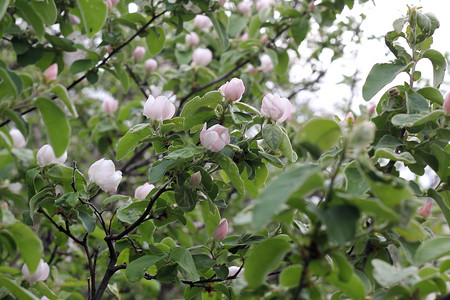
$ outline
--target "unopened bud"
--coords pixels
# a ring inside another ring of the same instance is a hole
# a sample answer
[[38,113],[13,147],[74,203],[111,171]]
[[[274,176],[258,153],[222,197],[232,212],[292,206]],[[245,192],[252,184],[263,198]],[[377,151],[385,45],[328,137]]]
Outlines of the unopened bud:
[[190,184],[193,186],[199,186],[201,182],[202,178],[200,171],[195,172],[191,177],[190,180]]
[[146,71],[151,72],[155,71],[158,65],[156,60],[154,59],[148,59],[144,62],[144,66],[146,70]]
[[344,120],[344,122],[350,125],[353,125],[355,122],[355,118],[352,112],[349,112],[346,116]]
[[443,105],[443,109],[446,115],[449,116],[450,116],[450,92],[446,95]]
[[228,224],[227,219],[223,218],[220,222],[216,229],[214,231],[213,235],[213,239],[218,242],[221,242],[227,236],[228,230]]
[[145,48],[141,46],[137,46],[134,50],[133,53],[133,57],[137,60],[138,60],[142,59],[145,54]]
[[58,65],[55,63],[54,63],[43,72],[43,74],[46,80],[46,82],[50,82],[56,79],[58,74]]
[[420,208],[418,213],[419,215],[427,218],[429,217],[431,212],[432,202],[431,200],[428,200],[425,205]]

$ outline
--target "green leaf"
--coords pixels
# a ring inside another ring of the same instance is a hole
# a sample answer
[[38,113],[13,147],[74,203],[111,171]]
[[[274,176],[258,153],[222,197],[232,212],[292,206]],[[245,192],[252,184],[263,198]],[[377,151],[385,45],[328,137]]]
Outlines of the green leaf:
[[157,55],[163,48],[166,40],[165,33],[162,27],[153,27],[149,29],[149,32],[147,36],[146,35],[146,40],[147,46],[150,52],[153,56]]
[[10,120],[14,122],[17,129],[26,137],[28,136],[28,123],[23,119],[21,114],[15,111],[7,109],[5,109],[2,111],[2,115],[9,118]]
[[108,12],[108,8],[106,2],[102,0],[76,0],[77,5],[80,11],[82,21],[85,30],[89,37],[91,37],[96,33],[101,30],[106,20]]
[[42,18],[38,15],[36,11],[27,1],[23,0],[18,0],[14,3],[20,10],[21,15],[22,15],[27,22],[32,26],[36,34],[40,39],[44,36],[45,30],[44,24]]
[[176,165],[179,161],[177,160],[163,160],[154,164],[153,165],[150,171],[149,178],[149,183],[155,183],[159,181],[164,175],[167,170]]
[[221,51],[225,51],[229,46],[228,34],[224,25],[221,21],[216,18],[215,17],[212,13],[209,12],[205,14],[210,18],[210,19],[216,31],[219,40]]
[[51,300],[58,300],[58,296],[43,282],[41,281],[39,281],[35,283],[34,286],[37,290]]
[[113,195],[109,197],[104,199],[102,202],[102,206],[104,207],[108,204],[113,202],[127,200],[131,197],[123,195],[122,195]]
[[0,275],[0,285],[6,287],[13,295],[17,297],[17,299],[26,300],[40,300],[30,292],[16,283],[15,281],[4,275]]
[[58,85],[53,86],[50,91],[53,93],[55,93],[58,97],[67,107],[71,113],[74,118],[78,118],[78,114],[74,105],[70,99],[66,88],[60,84],[56,84]]
[[151,267],[156,263],[162,259],[164,258],[164,256],[146,255],[145,255],[129,263],[125,271],[125,275],[127,278],[129,282],[134,283],[140,281],[143,277],[147,269]]
[[11,94],[15,99],[18,95],[18,90],[12,78],[11,77],[9,72],[5,69],[0,67],[0,79],[2,79],[1,83],[0,84],[1,89],[8,93],[5,94]]
[[431,87],[426,87],[421,89],[420,89],[416,92],[419,94],[430,101],[434,102],[440,105],[443,105],[444,99],[444,98],[439,90],[435,88]]
[[338,276],[334,271],[333,273],[325,277],[324,280],[331,283],[337,287],[343,292],[353,299],[364,299],[365,295],[365,290],[364,285],[359,277],[355,274],[354,273],[349,282],[341,282],[343,281],[339,280]]
[[401,127],[410,127],[417,126],[423,124],[427,122],[432,122],[437,121],[440,117],[444,115],[444,112],[441,110],[436,110],[429,113],[415,114],[398,114],[393,117],[391,121],[394,126]]
[[318,171],[318,167],[315,165],[299,165],[301,166],[296,166],[285,171],[267,185],[256,202],[253,213],[253,227],[258,230],[262,229],[262,227],[270,221],[273,215],[277,213],[282,205],[287,201],[292,193],[303,187],[304,184],[308,182],[308,179]]
[[412,64],[405,65],[397,64],[375,64],[368,75],[365,83],[363,87],[363,98],[368,101],[379,92],[382,88],[393,80],[400,73],[408,69]]
[[298,286],[299,283],[301,278],[301,274],[303,269],[303,265],[291,265],[283,270],[280,275],[280,283],[282,286],[289,287],[293,287]]
[[8,231],[10,232],[14,239],[19,249],[20,253],[28,267],[31,273],[35,272],[42,257],[43,253],[43,246],[41,241],[35,234],[31,228],[21,222],[17,222],[8,227]]
[[331,207],[324,211],[319,211],[319,214],[322,220],[326,225],[329,236],[335,240],[340,243],[344,243],[352,239],[356,232],[356,223],[358,222],[360,214],[358,209],[356,207],[349,205],[340,205]]
[[260,28],[263,23],[260,19],[258,15],[255,15],[251,20],[249,25],[249,29],[248,33],[251,38],[256,37],[256,36],[259,32]]
[[148,138],[152,136],[153,134],[147,123],[142,123],[144,124],[139,124],[131,128],[119,141],[116,148],[116,159],[119,160],[123,159],[125,157],[139,145],[141,141]]
[[347,258],[342,253],[336,252],[331,253],[330,255],[334,263],[338,270],[338,277],[340,281],[345,282],[349,282],[352,278],[354,274],[353,269],[353,265],[350,264]]
[[431,189],[431,188],[427,190],[427,195],[433,198],[437,203],[440,208],[446,219],[448,224],[450,224],[450,208],[446,202],[443,196],[437,192],[433,189]]
[[179,264],[192,278],[192,280],[196,281],[199,280],[199,276],[193,259],[192,256],[188,250],[182,247],[174,247],[176,248],[171,248],[170,251],[169,258],[173,261]]
[[306,36],[308,33],[310,28],[309,24],[309,20],[303,17],[297,19],[292,22],[290,29],[291,36],[293,37],[296,44],[300,45],[302,41],[306,38]]
[[244,184],[242,178],[240,177],[239,170],[237,166],[232,159],[231,159],[227,156],[219,152],[216,152],[211,155],[212,160],[219,165],[221,169],[225,171],[227,175],[230,179],[237,191],[242,194],[244,193]]
[[166,159],[174,160],[183,159],[189,159],[195,156],[202,154],[203,152],[202,148],[199,147],[193,144],[189,144],[189,145],[181,149],[176,150],[169,153],[165,158]]
[[221,217],[217,206],[208,201],[202,201],[201,200],[200,205],[203,221],[205,225],[208,236],[212,237],[214,231],[219,224],[221,219]]
[[283,137],[282,132],[279,126],[275,124],[267,124],[263,129],[262,134],[263,132],[263,138],[271,150],[276,151],[278,148],[280,144]]
[[417,249],[415,255],[414,261],[415,261],[417,265],[422,265],[428,262],[432,263],[434,260],[446,255],[450,254],[450,236],[438,236],[431,238],[424,241],[422,243]]
[[221,93],[217,91],[212,91],[207,93],[201,98],[197,96],[188,102],[184,105],[180,116],[185,118],[184,130],[190,129],[194,125],[201,124],[210,119],[211,115],[215,115],[214,111],[218,104],[222,102],[223,97]]
[[34,10],[41,18],[46,25],[52,25],[55,23],[57,16],[57,9],[55,4],[53,0],[46,0],[44,1],[31,1],[30,5],[31,5]]
[[54,151],[56,157],[60,157],[66,150],[69,143],[70,133],[71,130],[70,125],[64,112],[59,106],[49,99],[45,98],[38,98],[35,102],[36,107],[38,108],[40,112],[47,130],[49,137],[50,143]]
[[6,13],[10,0],[1,0],[0,3],[0,20],[2,20],[5,13]]
[[378,283],[384,287],[389,287],[387,286],[393,285],[399,282],[404,280],[410,276],[417,275],[418,268],[414,266],[411,266],[401,270],[399,270],[385,261],[378,259],[373,259],[371,262],[374,267],[373,276]]
[[377,216],[378,220],[382,220],[386,219],[392,222],[396,222],[400,219],[400,215],[393,210],[386,206],[380,201],[378,199],[374,199],[352,198],[350,199],[346,198],[346,200],[349,204],[353,205],[358,208],[361,212],[365,212],[368,215],[373,215]]
[[438,88],[443,81],[443,80],[445,76],[447,66],[445,57],[439,52],[435,50],[429,49],[430,50],[426,50],[423,54],[423,58],[428,58],[431,62],[433,66],[433,86],[434,88]]
[[380,148],[376,150],[374,158],[384,158],[392,160],[404,162],[406,164],[412,164],[416,162],[413,156],[408,152],[396,153],[393,149],[387,148]]
[[83,228],[87,233],[91,233],[94,232],[95,229],[96,219],[86,212],[80,211],[79,214],[79,218],[81,219]]
[[292,145],[290,141],[289,137],[283,128],[282,129],[282,138],[281,142],[279,146],[279,149],[282,154],[287,157],[289,161],[294,162],[296,161],[298,157],[296,152],[293,150]]
[[265,278],[268,273],[278,267],[285,255],[291,248],[289,243],[283,236],[278,236],[257,244],[246,260],[244,275],[250,288],[256,288],[263,284]]
[[70,67],[70,72],[73,74],[75,74],[89,70],[94,67],[97,63],[96,61],[88,59],[82,59],[74,62],[73,63]]
[[342,133],[339,124],[332,120],[328,119],[317,118],[309,121],[303,127],[295,138],[295,142],[305,143],[318,146],[323,151],[329,150],[338,140]]

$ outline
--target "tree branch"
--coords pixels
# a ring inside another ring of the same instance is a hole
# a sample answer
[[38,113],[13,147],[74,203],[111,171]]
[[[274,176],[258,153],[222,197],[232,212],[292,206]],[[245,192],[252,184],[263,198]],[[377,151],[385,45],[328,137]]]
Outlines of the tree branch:
[[136,76],[132,70],[129,66],[128,64],[125,64],[127,70],[130,75],[136,84],[143,95],[144,95],[145,99],[149,98],[145,90],[141,85],[139,82],[139,81]]

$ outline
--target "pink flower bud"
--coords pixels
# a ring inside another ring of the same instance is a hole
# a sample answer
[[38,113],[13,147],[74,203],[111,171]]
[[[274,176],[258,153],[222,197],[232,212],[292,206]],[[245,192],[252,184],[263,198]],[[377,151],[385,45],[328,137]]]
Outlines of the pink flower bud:
[[196,46],[199,42],[200,41],[199,37],[195,32],[191,32],[191,33],[186,35],[185,38],[185,42],[190,46]]
[[376,107],[376,105],[375,104],[371,104],[368,109],[368,113],[370,117],[371,116],[375,113]]
[[[241,277],[243,274],[245,269],[243,268],[241,269],[240,267],[234,266],[232,266],[228,268],[229,273],[228,276],[228,277],[232,277],[236,275],[236,277]],[[239,272],[237,275],[238,270]]]
[[290,118],[291,113],[293,108],[291,102],[286,98],[282,98],[278,95],[273,95],[269,93],[264,96],[262,101],[261,114],[273,120],[278,122],[282,122]]
[[159,96],[155,98],[151,95],[150,95],[144,106],[143,114],[149,119],[162,122],[163,121],[171,118],[175,113],[175,107],[173,103],[164,96]]
[[72,25],[76,25],[80,23],[80,18],[78,16],[71,14],[69,14],[69,23]]
[[51,300],[45,296],[44,296],[40,299],[43,300]]
[[13,141],[13,144],[14,148],[23,148],[26,146],[26,142],[25,138],[21,132],[17,129],[14,128],[9,131],[9,133]]
[[207,16],[201,15],[197,15],[194,19],[194,25],[199,28],[203,30],[207,30],[208,29],[212,26],[212,22],[211,21]]
[[273,0],[258,0],[256,3],[256,9],[259,11],[265,8],[267,8],[275,4]]
[[110,160],[106,160],[102,158],[91,165],[88,171],[89,180],[94,183],[98,185],[103,191],[108,192],[116,192],[119,184],[122,178],[122,171],[115,171],[115,167],[114,163]]
[[63,155],[57,158],[51,145],[46,144],[39,149],[36,156],[37,162],[39,166],[43,167],[53,163],[59,163],[63,164],[66,161],[67,157],[67,151],[64,152]]
[[141,60],[145,54],[145,48],[141,46],[137,46],[134,50],[133,53],[133,57],[137,60]]
[[36,270],[33,274],[30,274],[30,272],[26,264],[24,264],[22,268],[22,272],[24,279],[30,282],[44,281],[48,278],[50,269],[49,270],[49,265],[42,260],[44,259],[41,259]]
[[103,100],[102,105],[102,107],[103,111],[107,114],[113,114],[118,108],[118,101],[116,100],[111,97],[107,97]]
[[237,78],[233,78],[228,83],[228,81],[219,88],[219,90],[226,100],[230,102],[239,101],[244,93],[245,92],[245,88],[244,84],[242,80]]
[[260,59],[261,63],[261,69],[263,73],[268,73],[273,70],[274,66],[272,61],[269,55],[265,54],[263,54]]
[[261,42],[264,43],[266,43],[268,40],[268,36],[269,35],[265,34],[261,37]]
[[213,235],[213,239],[218,242],[221,242],[227,236],[228,228],[228,223],[226,219],[224,218],[222,218],[219,224],[215,230],[214,231]]
[[213,152],[218,152],[222,150],[225,146],[230,143],[230,137],[229,132],[227,128],[221,125],[217,124],[213,126],[206,130],[206,122],[200,134],[200,139],[201,143],[205,148],[210,150]]
[[251,64],[248,64],[246,68],[246,72],[251,73],[249,74],[254,74],[258,72],[259,71],[259,67],[256,67]]
[[147,182],[142,185],[136,188],[134,197],[140,200],[144,200],[147,196],[155,187],[153,184],[150,184]]
[[162,90],[158,86],[152,85],[150,87],[151,95],[154,95],[152,96],[157,97],[161,95],[162,94]]
[[352,112],[349,112],[346,116],[344,120],[344,122],[350,125],[353,125],[355,122],[355,118]]
[[58,74],[58,65],[55,63],[54,63],[43,72],[43,74],[46,80],[46,82],[50,82],[56,79]]
[[314,10],[315,6],[314,0],[311,0],[310,5],[309,3],[309,7],[311,11]]
[[120,1],[121,0],[111,0],[113,6],[116,6]]
[[111,0],[105,0],[106,3],[109,9],[113,8],[112,7],[112,4]]
[[245,41],[248,40],[249,36],[249,35],[246,31],[245,33],[241,35],[240,39],[241,41]]
[[190,184],[195,187],[200,185],[202,179],[202,175],[201,175],[200,171],[195,172],[191,177],[190,180]]
[[450,92],[446,95],[443,105],[443,109],[446,115],[449,116],[450,116]]
[[220,7],[224,6],[224,5],[226,2],[226,0],[219,0],[219,6],[222,6]]
[[144,62],[144,66],[147,72],[151,72],[155,71],[158,65],[157,61],[154,59],[148,59]]
[[8,203],[6,202],[2,202],[1,204],[3,208],[8,209]]
[[425,205],[420,208],[418,213],[419,215],[427,218],[429,217],[431,212],[432,202],[431,200],[428,200]]
[[212,58],[212,53],[209,49],[205,48],[198,48],[194,51],[193,56],[193,63],[196,65],[202,66],[206,66],[211,62]]
[[239,12],[245,15],[249,14],[251,11],[251,3],[247,1],[242,1],[237,4],[237,8]]

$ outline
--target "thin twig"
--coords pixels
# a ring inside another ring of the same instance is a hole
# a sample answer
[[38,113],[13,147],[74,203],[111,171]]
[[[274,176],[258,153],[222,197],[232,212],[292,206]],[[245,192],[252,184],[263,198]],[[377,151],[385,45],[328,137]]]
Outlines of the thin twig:
[[127,70],[130,75],[136,84],[143,95],[144,95],[145,99],[149,98],[145,90],[139,82],[138,78],[136,76],[132,70],[129,66],[128,64],[125,64]]

